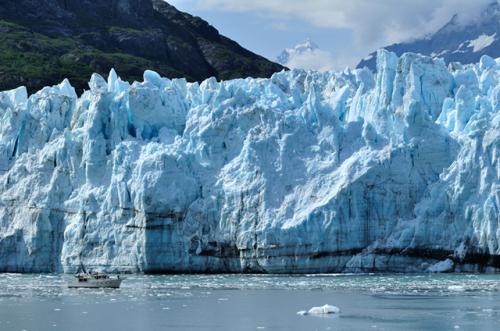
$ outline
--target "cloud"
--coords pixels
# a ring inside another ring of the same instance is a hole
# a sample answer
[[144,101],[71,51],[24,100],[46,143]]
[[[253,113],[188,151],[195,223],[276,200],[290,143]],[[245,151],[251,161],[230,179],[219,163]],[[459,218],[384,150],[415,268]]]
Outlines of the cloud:
[[288,25],[286,23],[282,22],[275,22],[271,24],[272,28],[279,31],[289,31],[290,29]]
[[359,60],[355,57],[349,55],[336,53],[335,55],[328,51],[321,49],[316,49],[311,51],[303,53],[290,54],[290,57],[285,66],[292,69],[298,69],[322,71],[336,71],[343,70],[347,67],[355,67]]
[[460,14],[464,21],[471,20],[478,17],[481,10],[484,6],[491,2],[491,0],[351,0],[251,0],[174,0],[173,3],[188,2],[204,10],[243,12],[254,12],[281,20],[288,19],[299,19],[321,28],[349,29],[353,31],[356,44],[365,46],[378,46],[419,37],[435,31],[442,26],[455,14]]
[[291,54],[289,59],[286,65],[288,68],[295,69],[316,70],[320,71],[333,70],[338,68],[333,57],[330,52],[319,49],[315,49],[303,53],[299,53]]

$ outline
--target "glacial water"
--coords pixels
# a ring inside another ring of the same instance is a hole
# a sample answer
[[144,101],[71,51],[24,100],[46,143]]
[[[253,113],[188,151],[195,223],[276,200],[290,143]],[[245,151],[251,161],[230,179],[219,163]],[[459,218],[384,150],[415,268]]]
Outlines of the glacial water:
[[[315,275],[293,276],[248,275],[181,275],[163,276],[129,275],[118,290],[67,289],[65,283],[72,280],[71,275],[40,275],[0,274],[0,331],[91,330],[339,330],[500,330],[500,275]],[[317,316],[300,316],[296,312],[325,304],[337,306],[341,311],[339,315]]]

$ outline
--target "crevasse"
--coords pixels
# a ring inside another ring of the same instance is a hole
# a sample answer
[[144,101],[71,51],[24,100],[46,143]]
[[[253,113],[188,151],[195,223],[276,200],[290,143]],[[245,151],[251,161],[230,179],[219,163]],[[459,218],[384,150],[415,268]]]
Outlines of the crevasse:
[[0,93],[0,272],[74,272],[81,264],[97,270],[141,272],[272,272],[283,273],[395,271],[494,271],[500,269],[500,161],[500,61],[484,56],[479,64],[463,66],[412,54],[397,57],[391,53],[379,51],[376,76],[366,69],[324,73],[293,70],[279,73],[268,79],[242,79],[220,82],[210,78],[200,84],[163,78],[151,71],[144,72],[144,82],[124,83],[113,70],[106,81],[95,73],[89,83],[90,90],[78,97],[68,80],[28,97],[25,88]]

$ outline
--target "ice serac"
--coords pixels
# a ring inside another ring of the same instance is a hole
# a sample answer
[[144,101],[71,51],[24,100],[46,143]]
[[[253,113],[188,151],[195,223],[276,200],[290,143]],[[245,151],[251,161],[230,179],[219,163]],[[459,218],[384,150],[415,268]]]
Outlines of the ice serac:
[[88,91],[78,98],[68,81],[46,88],[29,97],[24,88],[0,93],[0,271],[23,272],[58,271],[74,272],[81,264],[96,270],[142,272],[275,272],[282,273],[395,271],[491,271],[500,269],[500,162],[500,61],[485,57],[476,65],[446,67],[443,61],[413,54],[397,55],[380,50],[376,76],[366,69],[331,73],[295,71],[277,73],[270,79],[243,79],[221,82],[209,79],[200,84],[166,79],[151,71],[145,71],[143,82],[125,83],[112,71],[107,80],[98,75],[92,76]]

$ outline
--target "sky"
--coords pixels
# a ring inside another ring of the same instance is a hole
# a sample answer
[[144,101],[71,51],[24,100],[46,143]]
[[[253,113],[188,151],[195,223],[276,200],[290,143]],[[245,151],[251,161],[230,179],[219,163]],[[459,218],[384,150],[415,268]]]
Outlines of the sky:
[[457,14],[464,23],[477,19],[481,9],[493,0],[166,0],[178,9],[203,18],[218,29],[220,33],[236,41],[244,47],[273,61],[285,48],[292,47],[310,37],[319,47],[319,51],[303,61],[302,66],[313,65],[316,67],[307,69],[328,69],[341,70],[348,66],[353,67],[363,58],[376,49],[393,43],[414,39],[436,31]]

